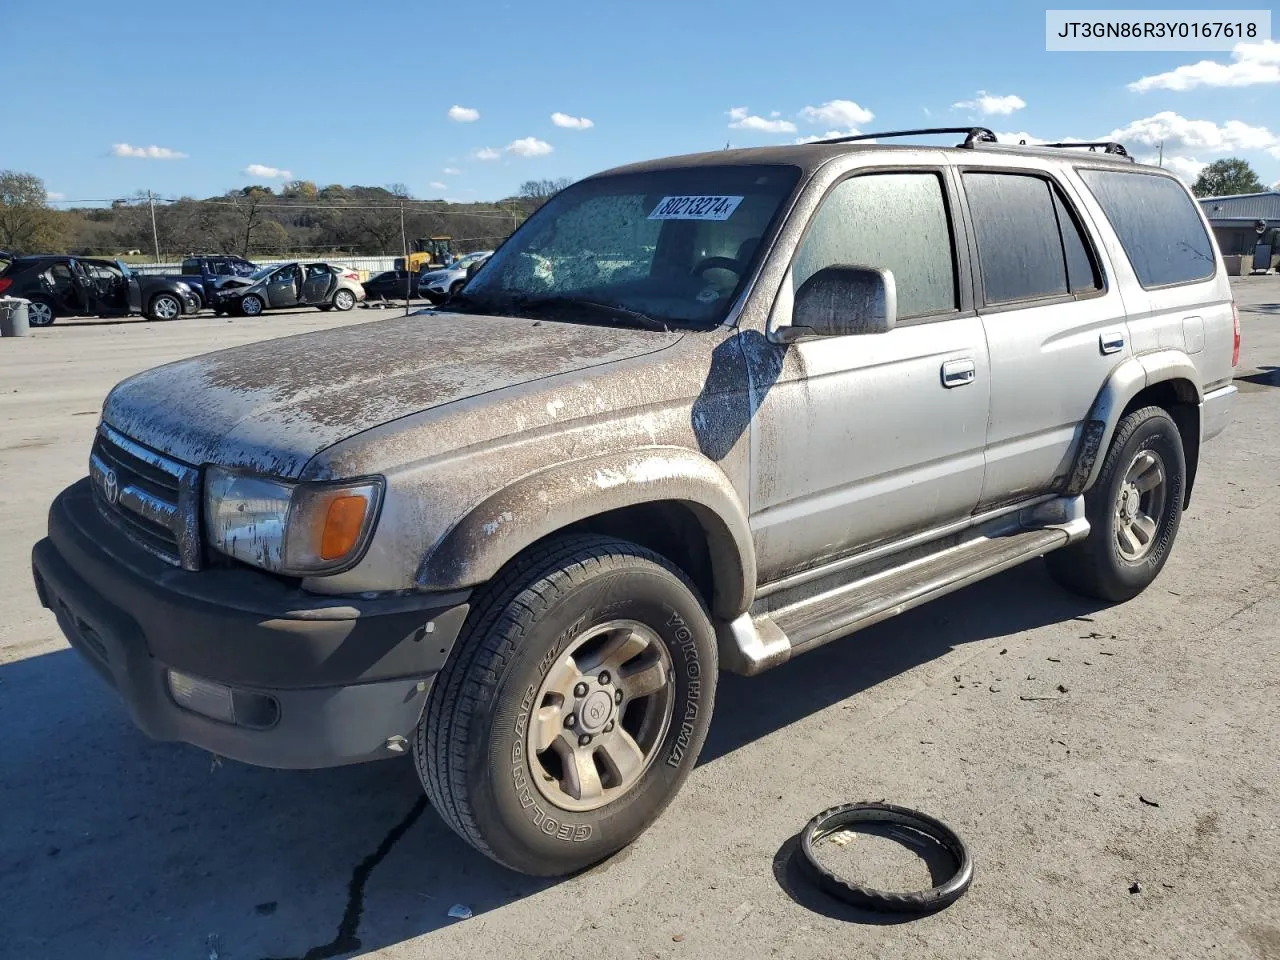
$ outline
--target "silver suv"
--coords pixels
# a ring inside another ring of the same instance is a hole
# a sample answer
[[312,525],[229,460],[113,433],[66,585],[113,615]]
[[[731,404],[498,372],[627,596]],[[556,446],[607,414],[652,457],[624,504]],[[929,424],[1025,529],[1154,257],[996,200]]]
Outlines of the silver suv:
[[116,689],[143,731],[267,767],[315,767],[411,754],[436,811],[478,850],[513,869],[538,874],[573,872],[625,846],[659,815],[693,767],[710,724],[719,669],[751,674],[1042,554],[1065,587],[1116,603],[1147,588],[1169,558],[1205,442],[1228,423],[1240,338],[1225,270],[1198,206],[1175,177],[1130,161],[1116,144],[1089,151],[999,145],[980,129],[955,148],[832,142],[672,158],[613,170],[564,189],[521,226],[446,309],[247,345],[164,366],[121,382],[106,399],[86,478],[58,495],[33,559],[36,587],[73,645]]

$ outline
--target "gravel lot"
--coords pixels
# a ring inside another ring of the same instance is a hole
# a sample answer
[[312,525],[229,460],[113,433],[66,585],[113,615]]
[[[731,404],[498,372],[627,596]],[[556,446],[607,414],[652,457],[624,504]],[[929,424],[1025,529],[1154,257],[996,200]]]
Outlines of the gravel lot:
[[[302,773],[253,769],[183,746],[150,742],[133,729],[113,695],[68,648],[31,589],[28,557],[53,494],[82,475],[103,394],[128,373],[211,349],[327,326],[366,323],[401,311],[274,314],[255,319],[61,323],[26,340],[0,340],[0,713],[0,957],[65,958],[433,957],[905,957],[1280,957],[1280,758],[1278,546],[1280,538],[1280,278],[1237,280],[1245,340],[1234,425],[1205,450],[1193,503],[1164,576],[1140,599],[1109,609],[1059,591],[1036,562],[815,652],[756,680],[725,676],[703,761],[667,814],[634,846],[600,867],[565,882],[537,881],[504,872],[472,852],[427,808],[409,762]],[[787,865],[793,835],[816,810],[850,799],[888,799],[942,816],[964,836],[977,862],[974,886],[955,906],[931,918],[890,925],[810,893]],[[475,911],[468,921],[446,916],[456,902]]]

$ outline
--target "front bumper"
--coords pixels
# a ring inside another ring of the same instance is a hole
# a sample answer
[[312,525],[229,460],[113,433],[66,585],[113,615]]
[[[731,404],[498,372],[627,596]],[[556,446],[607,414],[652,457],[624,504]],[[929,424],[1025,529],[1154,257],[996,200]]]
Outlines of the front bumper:
[[[434,675],[442,667],[469,611],[465,595],[413,595],[366,600],[308,594],[248,568],[180,571],[138,548],[101,517],[86,479],[63,491],[50,507],[49,536],[35,545],[31,564],[41,604],[53,610],[68,641],[122,697],[137,727],[155,739],[189,742],[218,754],[262,766],[285,768],[326,767],[397,755],[387,744],[393,736],[411,740]],[[218,721],[176,705],[165,678],[169,669],[276,701],[274,724],[265,729]]]

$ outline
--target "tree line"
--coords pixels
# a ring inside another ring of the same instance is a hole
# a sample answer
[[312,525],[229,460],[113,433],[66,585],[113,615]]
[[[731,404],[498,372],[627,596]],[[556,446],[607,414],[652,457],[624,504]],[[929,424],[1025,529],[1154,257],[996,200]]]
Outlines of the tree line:
[[64,252],[89,256],[117,256],[135,249],[153,255],[157,240],[163,259],[199,252],[226,253],[265,259],[330,252],[374,256],[401,255],[406,240],[436,236],[454,237],[456,252],[493,247],[569,180],[527,181],[513,197],[489,203],[456,203],[416,200],[402,183],[387,186],[327,185],[297,179],[278,188],[254,184],[213,197],[154,200],[143,192],[102,205],[55,209],[48,201],[44,183],[34,174],[0,170],[0,251],[15,253]]

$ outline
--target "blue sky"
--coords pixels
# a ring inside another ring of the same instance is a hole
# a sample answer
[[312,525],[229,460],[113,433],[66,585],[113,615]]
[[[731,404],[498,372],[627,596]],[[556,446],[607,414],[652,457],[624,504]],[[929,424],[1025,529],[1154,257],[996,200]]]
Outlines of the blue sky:
[[[1280,179],[1280,44],[1258,44],[1229,53],[1049,53],[1044,50],[1044,7],[1022,3],[855,4],[817,0],[791,6],[748,0],[483,2],[444,4],[389,4],[278,0],[184,4],[129,0],[117,4],[4,0],[6,48],[5,65],[11,91],[0,136],[0,166],[37,173],[53,195],[69,199],[120,197],[149,188],[164,196],[216,194],[252,182],[280,183],[288,175],[321,183],[406,184],[418,198],[494,199],[511,194],[524,179],[583,175],[621,163],[673,153],[784,142],[823,133],[979,122],[998,130],[1046,138],[1120,136],[1136,154],[1155,154],[1154,142],[1164,138],[1166,161],[1188,177],[1204,162],[1232,154],[1248,158],[1267,184]],[[590,120],[591,126],[557,126],[554,115]]]

